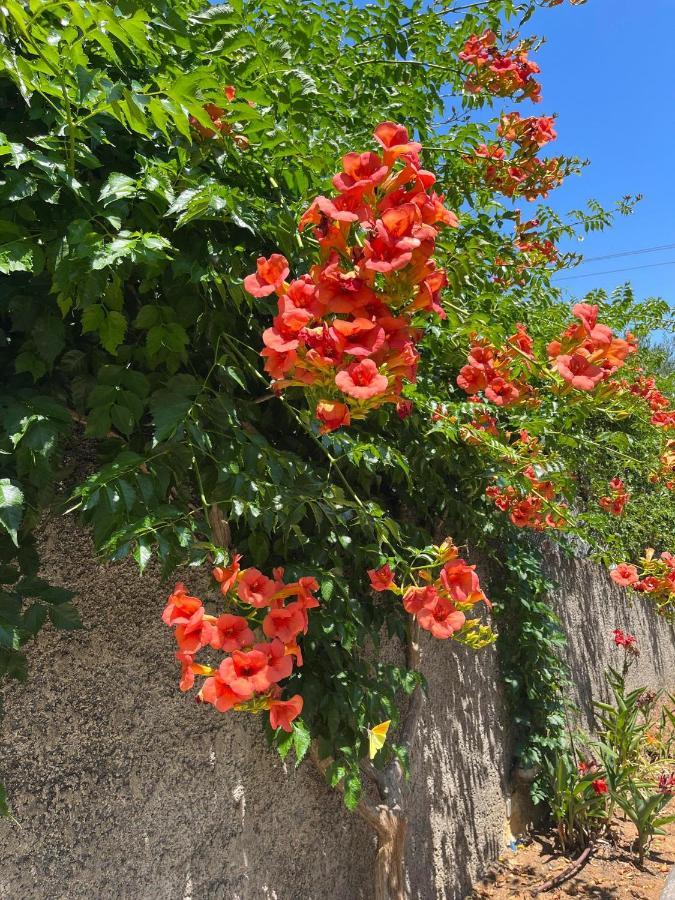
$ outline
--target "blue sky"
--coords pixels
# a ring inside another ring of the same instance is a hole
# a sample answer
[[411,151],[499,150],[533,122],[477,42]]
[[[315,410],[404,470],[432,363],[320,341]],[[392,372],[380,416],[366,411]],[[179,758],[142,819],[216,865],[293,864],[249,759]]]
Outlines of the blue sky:
[[[544,35],[547,41],[534,57],[542,69],[543,101],[531,109],[541,114],[557,113],[558,139],[550,151],[591,159],[591,165],[550,195],[551,205],[559,212],[582,206],[590,196],[609,206],[624,194],[644,194],[632,216],[618,218],[614,227],[603,233],[590,233],[576,249],[591,257],[672,244],[669,250],[593,261],[563,275],[589,275],[568,280],[558,276],[555,282],[579,296],[595,286],[609,290],[630,280],[638,297],[662,296],[675,307],[675,82],[673,75],[675,16],[675,0],[644,0],[637,6],[633,0],[589,0],[585,6],[573,7],[567,2],[555,9],[539,11],[525,26],[522,33]],[[596,274],[636,266],[651,266],[630,271]]]

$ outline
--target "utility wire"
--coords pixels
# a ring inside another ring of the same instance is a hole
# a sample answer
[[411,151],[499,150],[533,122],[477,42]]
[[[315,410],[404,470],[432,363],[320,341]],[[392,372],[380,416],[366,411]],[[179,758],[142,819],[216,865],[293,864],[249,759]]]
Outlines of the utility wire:
[[646,248],[622,251],[611,254],[591,257],[584,257],[580,265],[590,262],[599,261],[607,259],[612,259],[627,256],[638,255],[646,253],[657,252],[675,248],[675,244],[668,244],[664,245],[656,246]]
[[612,274],[656,267],[675,265],[675,260],[663,262],[623,268],[583,274],[569,275],[560,277],[558,280],[568,280],[582,278],[598,277],[604,275]]

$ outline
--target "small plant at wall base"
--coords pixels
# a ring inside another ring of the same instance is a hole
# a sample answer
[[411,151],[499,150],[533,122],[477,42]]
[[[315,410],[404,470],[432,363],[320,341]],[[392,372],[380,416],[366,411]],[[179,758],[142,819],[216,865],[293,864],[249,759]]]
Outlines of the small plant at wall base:
[[[281,753],[307,753],[378,833],[377,896],[403,895],[407,773],[423,702],[419,639],[429,636],[481,649],[494,635],[475,610],[486,604],[473,564],[499,534],[518,547],[498,614],[512,645],[511,675],[522,662],[522,683],[512,685],[527,729],[525,753],[539,753],[558,740],[556,622],[544,612],[541,576],[521,537],[531,531],[583,537],[610,564],[628,559],[631,521],[664,553],[675,546],[668,459],[673,416],[670,377],[647,375],[643,339],[672,325],[667,303],[595,296],[569,306],[550,281],[554,272],[577,261],[556,249],[562,239],[606,226],[613,214],[594,206],[559,217],[548,209],[529,220],[524,204],[581,168],[576,160],[541,155],[556,136],[550,115],[520,117],[511,105],[542,94],[531,39],[513,46],[503,25],[551,4],[492,0],[447,22],[447,12],[410,4],[289,7],[274,0],[211,7],[196,1],[121,5],[11,0],[0,9],[0,104],[5,112],[0,144],[1,367],[0,520],[12,554],[31,555],[39,516],[62,507],[62,477],[70,448],[84,444],[92,463],[76,481],[66,509],[80,514],[105,559],[135,558],[142,571],[155,556],[168,577],[179,565],[206,566],[214,575],[218,604],[192,596],[189,585],[175,591],[164,618],[175,628],[183,687],[198,679],[200,699],[230,713],[264,713],[269,739]],[[6,674],[22,675],[26,643],[42,624],[77,626],[70,596],[37,578],[37,559],[12,567],[0,609],[0,664]],[[599,503],[614,478],[625,488],[620,516]],[[597,484],[585,484],[578,462],[601,446]],[[395,665],[376,658],[384,634],[408,657]],[[361,790],[365,778],[373,781],[381,800],[373,806]],[[496,106],[492,122],[470,112]],[[457,96],[457,109],[446,109],[446,93]],[[450,113],[449,129],[432,125]]]
[[557,753],[555,761],[547,767],[549,801],[562,850],[592,848],[601,834],[610,834],[614,825],[614,812],[619,808],[635,828],[634,846],[638,866],[643,867],[648,848],[655,835],[665,834],[664,827],[675,820],[675,815],[663,814],[675,794],[675,759],[669,755],[669,724],[674,712],[664,705],[662,713],[658,711],[660,695],[641,687],[627,691],[626,676],[640,653],[635,637],[617,628],[612,634],[612,642],[622,656],[621,670],[609,667],[604,675],[611,694],[611,702],[595,701],[598,723],[597,737],[581,733],[568,739],[567,746]]
[[574,745],[569,745],[557,751],[552,762],[546,762],[545,775],[548,784],[547,793],[560,847],[565,852],[584,849],[597,837],[607,820],[607,785],[597,764],[587,762],[576,755]]

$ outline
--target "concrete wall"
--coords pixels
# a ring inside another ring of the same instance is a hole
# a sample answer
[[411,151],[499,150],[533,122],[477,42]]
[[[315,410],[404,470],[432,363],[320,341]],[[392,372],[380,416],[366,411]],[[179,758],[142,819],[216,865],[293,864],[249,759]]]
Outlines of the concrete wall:
[[[132,565],[102,566],[96,562],[88,538],[71,520],[48,524],[42,540],[46,571],[52,579],[76,588],[85,629],[73,634],[44,632],[30,651],[31,677],[28,684],[6,688],[0,775],[6,781],[16,819],[0,821],[0,897],[15,900],[356,900],[372,899],[373,836],[357,816],[348,813],[307,762],[295,771],[268,749],[253,716],[220,715],[179,693],[171,639],[159,616],[167,590],[153,574],[140,578]],[[408,869],[413,900],[459,900],[467,895],[472,879],[504,849],[510,756],[507,718],[494,648],[475,654],[446,643],[427,641],[423,660],[433,702],[427,704],[414,753]],[[675,645],[667,628],[639,607],[625,615],[625,598],[591,564],[570,562],[552,553],[551,566],[563,585],[555,601],[571,634],[570,657],[582,704],[587,704],[609,651],[607,634],[615,624],[634,632],[653,649],[642,654],[639,678],[652,685],[675,684]]]
[[612,629],[619,628],[636,636],[641,651],[638,661],[631,666],[628,678],[629,687],[645,686],[654,689],[675,689],[675,631],[654,613],[647,601],[615,585],[603,570],[579,554],[576,559],[571,559],[546,542],[544,549],[547,573],[558,586],[551,600],[568,637],[565,656],[574,680],[573,698],[578,706],[582,725],[593,728],[593,701],[610,698],[602,672],[608,665],[621,669],[622,651],[615,647],[611,635]]

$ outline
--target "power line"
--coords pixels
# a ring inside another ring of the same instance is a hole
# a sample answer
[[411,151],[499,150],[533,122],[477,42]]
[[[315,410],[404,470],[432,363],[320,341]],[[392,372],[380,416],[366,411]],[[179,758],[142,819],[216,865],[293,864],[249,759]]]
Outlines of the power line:
[[675,248],[675,244],[668,244],[664,245],[656,246],[646,248],[622,251],[606,255],[590,257],[584,257],[580,265],[593,261],[598,261],[626,256],[637,255],[641,254],[661,251]]
[[672,261],[642,265],[591,273],[563,276],[558,280],[568,280],[582,278],[599,277],[599,276],[618,273],[663,266],[675,265],[675,260]]

